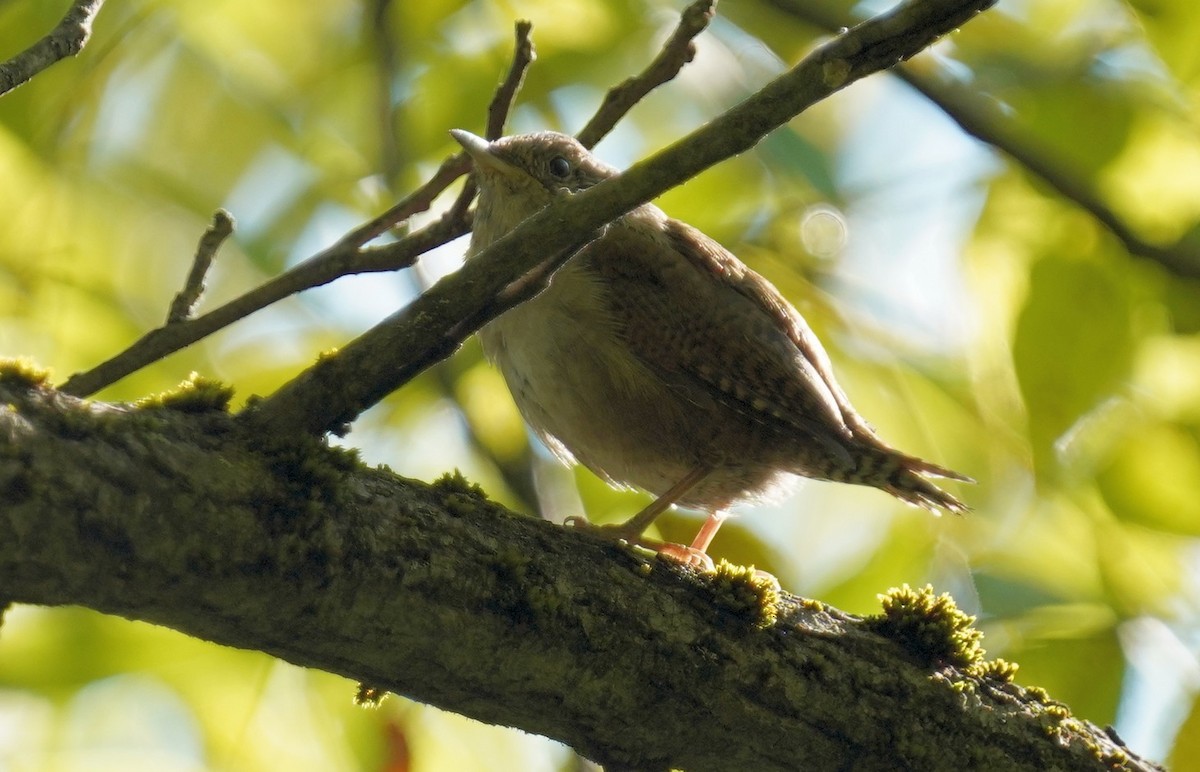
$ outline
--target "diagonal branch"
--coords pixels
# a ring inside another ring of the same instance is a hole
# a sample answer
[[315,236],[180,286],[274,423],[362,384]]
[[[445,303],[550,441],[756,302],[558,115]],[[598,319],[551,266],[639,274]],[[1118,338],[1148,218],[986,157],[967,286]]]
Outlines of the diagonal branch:
[[304,290],[323,285],[350,273],[388,271],[412,265],[420,255],[469,232],[469,222],[445,214],[436,221],[394,243],[375,247],[361,247],[356,242],[361,236],[356,232],[251,291],[205,314],[151,330],[123,351],[89,370],[73,375],[60,386],[64,392],[79,396],[87,396],[146,366],[188,346],[276,302]]
[[[1079,170],[1069,168],[1052,148],[1045,147],[1013,118],[975,90],[948,77],[931,72],[931,68],[902,65],[894,69],[895,74],[941,109],[968,134],[1009,156],[1031,174],[1040,179],[1090,214],[1133,254],[1155,261],[1176,275],[1200,279],[1200,244],[1186,238],[1172,245],[1161,245],[1146,240],[1108,205],[1100,194]],[[812,0],[771,0],[771,4],[795,18],[831,32],[850,22],[851,18],[842,5]]]
[[[428,181],[386,211],[343,236],[337,243],[228,303],[201,316],[152,330],[121,352],[89,370],[74,374],[60,386],[65,392],[85,397],[282,299],[351,274],[390,271],[410,267],[424,253],[469,232],[471,213],[467,210],[474,195],[474,184],[468,183],[449,210],[435,222],[390,244],[372,247],[367,244],[414,215],[427,210],[437,196],[471,168],[464,152],[446,158]],[[502,126],[510,104],[534,55],[526,21],[516,24],[514,59],[488,110],[488,133],[497,125]],[[621,105],[601,107],[607,123],[617,121],[634,103],[628,102]],[[647,79],[645,92],[670,78]],[[376,7],[381,14],[386,12],[388,2]],[[672,47],[677,35],[666,44]]]
[[[475,190],[469,183],[453,206],[434,223],[383,246],[367,246],[370,242],[412,216],[428,210],[436,198],[457,179],[471,170],[466,154],[461,152],[445,159],[429,180],[383,213],[346,234],[338,242],[243,295],[199,317],[178,319],[148,332],[123,351],[87,371],[73,375],[61,385],[62,391],[79,396],[90,395],[130,374],[287,297],[351,274],[398,270],[413,265],[422,254],[469,232],[470,215],[467,209]],[[499,88],[489,111],[489,123],[498,121],[502,125],[525,70],[534,57],[528,35],[531,27],[526,21],[517,24],[513,68]],[[377,14],[387,14],[387,1],[376,7]]]
[[790,70],[741,103],[688,136],[615,178],[553,203],[403,309],[292,380],[256,407],[249,419],[270,430],[321,433],[342,428],[358,414],[455,349],[469,335],[502,312],[536,294],[542,285],[520,278],[533,273],[546,277],[589,240],[604,224],[717,163],[752,147],[764,136],[811,105],[863,77],[912,56],[991,5],[994,0],[907,0],[891,11],[871,19],[820,46]]
[[629,110],[656,87],[673,79],[686,64],[693,60],[695,53],[694,38],[706,28],[716,13],[716,0],[696,0],[681,12],[680,21],[655,58],[642,73],[628,79],[608,91],[603,102],[595,114],[576,136],[579,142],[589,149],[594,147],[616,124]]
[[83,49],[91,35],[92,24],[105,0],[75,0],[64,17],[54,29],[27,49],[7,61],[0,63],[0,96],[24,83],[59,60],[76,55]]

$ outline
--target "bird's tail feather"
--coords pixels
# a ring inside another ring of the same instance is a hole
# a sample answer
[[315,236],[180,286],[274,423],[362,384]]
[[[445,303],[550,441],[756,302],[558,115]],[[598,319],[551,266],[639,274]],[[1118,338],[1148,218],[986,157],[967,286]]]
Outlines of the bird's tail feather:
[[925,460],[905,454],[885,446],[866,456],[855,471],[844,481],[875,486],[910,504],[924,508],[936,514],[943,510],[956,514],[965,514],[971,508],[953,495],[943,490],[928,479],[932,477],[948,479],[971,483],[976,482],[971,478]]

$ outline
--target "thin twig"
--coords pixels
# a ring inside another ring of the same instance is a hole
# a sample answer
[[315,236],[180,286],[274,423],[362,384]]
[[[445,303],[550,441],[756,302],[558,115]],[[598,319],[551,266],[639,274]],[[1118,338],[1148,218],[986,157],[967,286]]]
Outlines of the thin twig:
[[[1169,246],[1148,242],[1108,205],[1080,171],[1069,168],[1062,155],[1045,146],[1013,118],[1002,111],[977,90],[958,83],[955,79],[930,73],[930,65],[922,67],[904,64],[893,69],[894,73],[937,106],[968,134],[1009,156],[1031,174],[1041,179],[1092,216],[1133,254],[1155,261],[1176,275],[1200,279],[1200,246],[1186,239]],[[814,0],[770,0],[772,5],[799,20],[833,33],[853,21],[842,5]]]
[[312,257],[241,296],[201,316],[150,331],[123,351],[92,369],[72,376],[60,387],[63,392],[78,396],[88,396],[146,366],[188,346],[276,302],[304,290],[323,285],[350,273],[391,271],[412,265],[421,254],[461,236],[469,231],[469,222],[444,216],[437,221],[391,244],[357,249],[343,241]]
[[[289,296],[351,274],[396,270],[411,266],[421,254],[469,232],[471,221],[470,204],[475,192],[470,181],[440,220],[391,244],[369,247],[368,243],[414,215],[427,210],[447,187],[471,169],[471,162],[464,151],[446,158],[428,181],[385,212],[346,234],[335,244],[249,292],[200,317],[150,331],[125,350],[90,370],[73,375],[59,388],[75,396],[87,396],[148,365]],[[512,65],[489,109],[489,128],[497,120],[502,127],[507,112],[501,109],[507,99],[498,95],[511,90],[514,94],[535,54],[529,36],[531,28],[518,21],[516,28],[516,48]],[[620,116],[614,108],[605,109],[606,121],[614,121]],[[673,35],[666,45],[670,47],[679,35]]]
[[[389,271],[410,267],[421,254],[469,232],[471,217],[468,208],[475,191],[463,192],[439,220],[390,244],[369,247],[368,243],[401,222],[429,208],[436,197],[472,167],[466,154],[461,152],[445,159],[429,180],[385,212],[346,234],[335,244],[267,282],[207,314],[150,331],[125,350],[92,369],[72,376],[60,387],[64,392],[79,396],[90,395],[112,383],[282,299],[350,274]],[[534,56],[527,21],[517,24],[517,43],[513,66],[498,92],[489,115],[503,123],[514,94]]]
[[[322,285],[348,274],[389,271],[410,267],[421,254],[469,232],[471,219],[468,209],[474,193],[461,193],[449,210],[438,221],[391,244],[368,247],[369,242],[416,214],[428,210],[437,196],[472,167],[466,154],[462,152],[446,158],[429,180],[385,212],[346,234],[335,244],[267,282],[207,314],[150,331],[125,350],[92,369],[72,376],[60,388],[67,393],[85,397],[148,365],[293,294]],[[512,68],[492,102],[489,119],[496,115],[502,126],[510,103],[534,55],[529,36],[531,25],[520,21],[517,26],[517,45]],[[500,91],[510,95],[501,98]]]
[[397,137],[396,108],[393,89],[395,74],[400,71],[398,61],[401,54],[394,37],[390,20],[392,0],[374,0],[369,4],[369,13],[364,15],[365,36],[374,41],[374,60],[377,67],[376,83],[376,118],[378,122],[380,147],[380,172],[390,188],[402,168],[401,147]]
[[[382,214],[351,232],[343,240],[361,246],[386,232],[397,224],[420,212],[426,211],[435,199],[458,178],[471,170],[471,162],[465,152],[460,152],[445,159],[433,177],[424,185]],[[497,88],[489,107],[488,118],[489,138],[499,137],[513,100],[529,65],[536,57],[529,35],[533,24],[520,20],[516,24],[516,43],[512,65],[506,78]],[[464,212],[474,194],[473,183],[468,183],[470,194],[464,189],[452,207],[453,211]],[[498,128],[493,131],[493,126],[498,124]]]
[[514,54],[509,70],[504,80],[496,90],[488,108],[488,114],[485,137],[490,140],[498,138],[503,135],[504,127],[516,96],[522,86],[527,69],[536,59],[536,51],[531,40],[532,22],[525,20],[519,20],[515,23],[514,34]]
[[[485,136],[493,140],[503,135],[506,122],[530,66],[536,59],[536,52],[531,36],[533,25],[529,20],[518,20],[514,26],[514,46],[512,59],[507,74],[495,91],[487,110]],[[509,490],[523,502],[527,511],[539,510],[537,491],[532,472],[532,453],[528,443],[523,443],[521,453],[516,457],[502,458],[485,442],[465,410],[460,410],[464,430],[469,443],[480,456],[489,460],[499,472]],[[451,206],[450,213],[469,222],[473,214],[469,209],[478,189],[475,176],[472,172],[467,178],[459,194]],[[440,362],[432,371],[434,381],[444,396],[459,403],[456,386],[457,378],[449,362]],[[428,284],[419,270],[407,274],[422,293],[428,289]]]
[[105,0],[75,0],[60,22],[46,35],[24,51],[5,62],[0,63],[0,95],[7,93],[30,79],[56,62],[79,53],[90,38],[93,22]]
[[235,222],[231,215],[223,209],[219,209],[214,213],[212,223],[200,239],[191,267],[183,288],[175,296],[171,304],[166,321],[168,325],[180,323],[191,318],[195,308],[205,289],[205,280],[214,258],[222,243],[233,233]]
[[623,172],[573,196],[557,199],[406,307],[302,373],[244,415],[244,419],[263,431],[320,434],[342,426],[441,358],[453,352],[469,334],[522,299],[521,293],[514,293],[501,304],[499,296],[532,271],[553,271],[587,242],[606,223],[719,162],[751,148],[766,135],[818,101],[869,74],[891,66],[921,50],[992,5],[995,0],[906,0],[893,10],[873,18],[819,46],[792,69],[739,104],[671,146]]
[[[515,24],[514,34],[515,38],[513,58],[508,72],[505,78],[497,88],[488,107],[485,135],[489,139],[496,139],[503,135],[505,125],[515,99],[523,83],[525,75],[529,67],[536,58],[536,52],[531,39],[532,23],[526,20],[518,20]],[[477,192],[477,185],[474,174],[470,174],[452,206],[452,211],[460,212],[465,215]]]
[[388,231],[398,224],[417,214],[428,210],[434,200],[457,179],[471,170],[471,162],[465,152],[460,152],[443,160],[437,171],[427,182],[385,212],[348,233],[339,243],[355,247],[361,247]]
[[[90,370],[73,375],[60,387],[64,392],[79,396],[87,396],[142,368],[262,309],[289,296],[327,283],[345,275],[396,270],[411,266],[421,254],[470,232],[471,215],[468,210],[473,194],[462,193],[447,212],[435,223],[386,245],[368,246],[369,242],[416,214],[428,210],[434,200],[459,177],[467,173],[472,166],[466,154],[461,152],[445,159],[429,180],[385,212],[351,231],[333,245],[254,289],[203,316],[184,320],[150,331],[125,350]],[[518,23],[517,49],[510,75],[498,88],[514,94],[533,55],[532,45],[528,39],[530,25]],[[493,99],[494,111],[502,124],[512,97]]]
[[593,148],[633,106],[655,88],[673,79],[685,65],[694,59],[695,49],[694,38],[706,28],[715,14],[716,0],[696,0],[682,11],[679,23],[656,57],[644,71],[608,91],[602,104],[588,123],[575,137],[586,147]]

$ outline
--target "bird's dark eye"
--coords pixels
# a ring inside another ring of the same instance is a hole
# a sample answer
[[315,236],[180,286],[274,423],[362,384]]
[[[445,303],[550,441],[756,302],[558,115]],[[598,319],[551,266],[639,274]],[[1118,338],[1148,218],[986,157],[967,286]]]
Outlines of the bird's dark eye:
[[553,176],[561,179],[566,177],[570,174],[571,168],[570,163],[563,156],[555,156],[549,163],[549,171]]

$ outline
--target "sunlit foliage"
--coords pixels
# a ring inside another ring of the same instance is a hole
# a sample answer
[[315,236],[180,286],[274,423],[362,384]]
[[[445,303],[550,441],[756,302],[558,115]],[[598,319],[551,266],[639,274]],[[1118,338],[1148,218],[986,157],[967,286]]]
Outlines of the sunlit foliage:
[[[1020,663],[1017,682],[1041,686],[1080,716],[1114,727],[1135,750],[1183,769],[1200,767],[1200,594],[1200,46],[1200,5],[1190,0],[1004,2],[913,64],[993,116],[1000,150],[967,136],[949,115],[893,76],[877,75],[809,111],[747,153],[665,195],[659,205],[719,239],[781,288],[821,335],[856,406],[895,444],[979,479],[955,490],[975,508],[968,517],[933,519],[878,492],[809,482],[780,504],[746,508],[716,539],[713,555],[771,570],[786,588],[862,614],[878,612],[877,594],[904,583],[947,591],[980,622],[988,654]],[[644,66],[675,21],[682,3],[653,0],[182,2],[127,0],[104,7],[88,48],[0,100],[0,356],[27,355],[62,378],[105,359],[162,321],[213,210],[225,206],[239,223],[212,271],[207,305],[232,298],[323,247],[419,184],[454,147],[448,128],[481,130],[490,93],[508,65],[515,19],[530,18],[538,51],[509,130],[579,130],[607,88]],[[0,632],[0,766],[15,769],[495,769],[573,769],[578,762],[551,742],[475,723],[392,697],[372,711],[354,706],[354,683],[83,610],[16,607]],[[627,517],[646,500],[640,493],[613,491],[585,472],[567,473],[529,442],[502,383],[472,343],[359,420],[345,441],[405,475],[432,479],[456,467],[508,505],[558,519],[583,510],[596,519]],[[404,273],[349,278],[274,306],[105,390],[99,398],[132,400],[176,385],[194,371],[235,385],[235,404],[270,391],[326,349],[344,343],[458,263],[461,242]],[[682,77],[649,96],[596,151],[624,166],[696,127],[758,87],[826,35],[803,8],[848,15],[851,6],[760,0],[726,3]],[[0,59],[14,54],[56,23],[67,3],[19,0],[0,4]],[[1191,257],[1180,265],[1137,254],[1077,201],[1047,183],[1048,168],[1098,197],[1137,238]],[[686,538],[699,516],[683,512],[663,518],[664,536]],[[1014,162],[1014,145],[1045,164]]]

